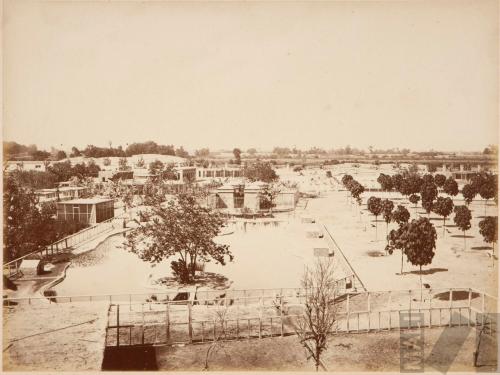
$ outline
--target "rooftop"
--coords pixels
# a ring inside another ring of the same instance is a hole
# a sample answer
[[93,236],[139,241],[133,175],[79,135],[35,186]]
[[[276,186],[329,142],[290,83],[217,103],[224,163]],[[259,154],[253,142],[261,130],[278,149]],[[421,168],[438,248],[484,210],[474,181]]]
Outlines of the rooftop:
[[112,202],[113,200],[114,199],[106,198],[80,198],[82,199],[77,199],[61,202],[57,202],[60,204],[95,204],[107,202]]

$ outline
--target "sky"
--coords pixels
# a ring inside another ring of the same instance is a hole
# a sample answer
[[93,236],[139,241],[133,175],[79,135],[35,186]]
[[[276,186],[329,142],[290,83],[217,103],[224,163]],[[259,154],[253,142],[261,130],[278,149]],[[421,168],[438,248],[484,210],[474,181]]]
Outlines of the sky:
[[237,2],[41,1],[4,0],[3,17],[3,140],[36,145],[43,148],[54,147],[121,145],[149,140],[191,148],[230,149],[234,147],[268,149],[275,146],[336,148],[341,147],[409,148],[415,150],[475,151],[498,141],[498,68],[499,64],[498,1],[290,2]]

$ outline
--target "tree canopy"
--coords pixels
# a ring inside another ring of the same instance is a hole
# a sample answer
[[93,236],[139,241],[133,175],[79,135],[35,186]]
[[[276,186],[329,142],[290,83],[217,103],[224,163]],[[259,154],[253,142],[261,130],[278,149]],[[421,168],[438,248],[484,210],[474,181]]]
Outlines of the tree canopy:
[[220,214],[206,207],[201,206],[194,195],[180,194],[176,198],[165,203],[160,198],[153,200],[148,210],[142,214],[146,221],[127,235],[127,248],[144,260],[154,263],[158,263],[165,259],[179,257],[171,263],[172,268],[182,283],[193,283],[195,275],[196,265],[199,261],[208,262],[212,260],[225,266],[227,259],[232,262],[233,256],[229,249],[228,245],[222,245],[215,242],[214,237],[218,235],[224,224],[224,220]]
[[244,168],[244,175],[248,180],[253,181],[261,181],[269,183],[272,182],[277,181],[279,178],[272,166],[269,162],[263,162],[259,161],[248,165]]

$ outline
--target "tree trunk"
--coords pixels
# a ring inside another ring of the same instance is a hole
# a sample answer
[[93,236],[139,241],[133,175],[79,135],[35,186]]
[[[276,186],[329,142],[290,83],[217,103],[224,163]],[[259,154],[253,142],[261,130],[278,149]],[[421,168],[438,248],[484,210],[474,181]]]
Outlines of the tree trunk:
[[446,217],[443,217],[443,239],[445,236],[445,223]]
[[401,249],[401,275],[403,275],[403,249]]
[[375,216],[376,220],[375,219],[376,226],[375,241],[377,241],[378,229],[378,223],[377,216]]
[[463,230],[464,245],[464,252],[466,249],[466,241],[465,230]]
[[486,212],[487,204],[488,199],[485,199],[484,214],[484,216],[486,216]]
[[420,283],[421,289],[420,287],[421,291],[421,303],[423,300],[423,290],[422,275],[422,267],[420,264],[419,268],[420,266]]

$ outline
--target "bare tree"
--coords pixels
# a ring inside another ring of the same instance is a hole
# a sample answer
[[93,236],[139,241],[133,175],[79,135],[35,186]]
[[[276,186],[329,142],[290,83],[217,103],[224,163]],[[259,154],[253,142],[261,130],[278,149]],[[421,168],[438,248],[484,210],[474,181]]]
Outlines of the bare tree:
[[234,333],[232,329],[228,326],[227,322],[228,316],[228,307],[225,303],[224,305],[217,305],[214,310],[213,317],[213,325],[214,323],[213,331],[214,335],[213,338],[213,342],[209,346],[206,353],[205,357],[205,361],[203,371],[209,371],[209,363],[213,355],[214,355],[220,350],[224,350],[224,342],[234,337]]
[[321,356],[328,346],[327,337],[331,331],[336,321],[336,306],[335,299],[337,295],[337,285],[334,275],[334,263],[333,258],[323,258],[316,261],[314,269],[307,269],[302,279],[301,285],[304,290],[305,298],[304,314],[298,318],[295,329],[301,343],[308,353],[307,358],[313,358],[317,372],[320,365],[325,371],[326,369],[321,360]]

